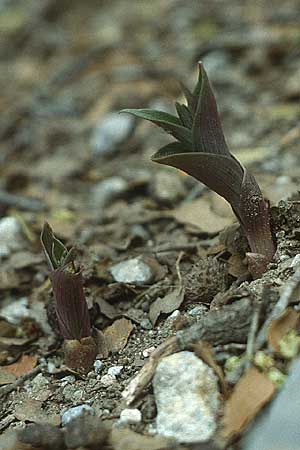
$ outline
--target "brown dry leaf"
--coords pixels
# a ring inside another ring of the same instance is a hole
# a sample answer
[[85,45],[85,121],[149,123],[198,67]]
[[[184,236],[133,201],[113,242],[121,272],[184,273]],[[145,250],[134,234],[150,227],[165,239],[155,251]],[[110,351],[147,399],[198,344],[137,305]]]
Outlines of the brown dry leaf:
[[38,423],[45,423],[57,426],[61,425],[60,424],[60,414],[48,415],[42,408],[43,402],[38,400],[32,399],[27,398],[18,405],[17,405],[15,410],[14,415],[18,420],[23,421],[28,421]]
[[123,349],[126,345],[129,337],[133,329],[133,326],[130,320],[123,318],[118,320],[117,320],[110,326],[104,330],[104,334],[108,352],[115,353]]
[[100,330],[96,328],[93,331],[93,336],[95,340],[97,345],[97,349],[98,355],[102,358],[107,358],[109,354],[105,337],[103,332]]
[[149,314],[149,318],[154,326],[159,316],[163,313],[168,314],[179,308],[182,303],[184,298],[184,294],[183,289],[180,288],[173,291],[162,298],[159,298],[152,303],[150,309]]
[[244,259],[241,255],[237,254],[233,255],[231,255],[228,261],[228,273],[233,276],[237,278],[244,276],[248,273],[248,268],[246,264],[244,263]]
[[35,356],[26,355],[22,355],[21,359],[17,362],[13,364],[6,366],[5,365],[5,370],[10,373],[14,374],[17,377],[21,376],[29,372],[36,366],[37,362],[37,357]]
[[202,231],[210,234],[219,232],[229,225],[233,223],[234,217],[229,206],[228,207],[228,215],[224,216],[218,213],[218,211],[214,209],[207,198],[201,198],[190,202],[182,204],[178,209],[173,210],[172,214],[175,219],[181,224],[190,225],[194,226],[198,228]]
[[216,362],[214,353],[213,349],[209,343],[204,341],[200,341],[192,346],[194,353],[208,365],[212,368],[218,377],[222,390],[222,392],[226,395],[228,391],[228,387],[223,372],[222,368]]
[[167,274],[168,270],[166,266],[162,266],[155,258],[150,257],[146,257],[143,259],[148,266],[150,266],[151,270],[154,275],[154,280],[155,282],[159,281],[164,278]]
[[101,297],[99,297],[95,299],[95,303],[97,303],[99,307],[101,314],[105,315],[106,317],[110,319],[114,319],[118,316],[120,316],[120,314],[116,308],[111,304]]
[[226,440],[242,432],[249,423],[264,406],[268,402],[269,402],[275,393],[276,389],[275,385],[270,380],[267,376],[263,374],[253,367],[249,368],[236,385],[230,397],[225,404],[224,415],[224,422],[223,429],[221,433]]
[[144,313],[142,310],[131,307],[133,308],[129,308],[124,315],[125,317],[129,319],[133,322],[138,323],[140,324],[143,319],[145,319]]
[[291,330],[296,328],[299,324],[300,312],[293,309],[289,306],[284,312],[281,317],[277,319],[272,321],[269,328],[268,337],[268,342],[272,349],[276,352],[280,352],[280,342],[285,335]]
[[147,436],[139,434],[127,428],[113,428],[110,437],[110,443],[113,449],[116,450],[166,450],[170,448],[173,441],[169,439],[159,436]]

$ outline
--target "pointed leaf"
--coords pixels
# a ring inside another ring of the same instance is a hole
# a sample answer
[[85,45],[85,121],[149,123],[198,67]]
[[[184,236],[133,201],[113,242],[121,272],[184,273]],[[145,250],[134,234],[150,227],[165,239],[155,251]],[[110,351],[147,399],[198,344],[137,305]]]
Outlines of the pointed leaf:
[[121,111],[123,113],[128,113],[133,115],[136,117],[151,121],[152,122],[166,131],[172,135],[178,140],[186,144],[191,148],[192,140],[192,136],[190,130],[182,126],[180,121],[177,117],[162,111],[157,111],[149,109],[126,109]]
[[178,115],[181,121],[182,125],[189,129],[191,129],[192,128],[193,120],[191,113],[185,104],[180,104],[176,102],[175,105]]
[[230,155],[223,132],[215,98],[206,73],[202,65],[200,65],[200,69],[202,76],[201,90],[192,128],[193,142],[193,147],[194,151],[197,151],[217,154]]
[[49,224],[45,221],[41,234],[41,241],[44,252],[49,265],[52,270],[55,270],[58,266],[57,267],[57,263],[53,257],[53,233],[52,229]]

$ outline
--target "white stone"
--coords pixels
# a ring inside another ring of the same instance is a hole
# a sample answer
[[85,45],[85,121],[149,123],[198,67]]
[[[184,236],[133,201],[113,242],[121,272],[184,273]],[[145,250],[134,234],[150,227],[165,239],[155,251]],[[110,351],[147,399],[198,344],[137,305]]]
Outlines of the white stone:
[[111,267],[110,271],[115,281],[119,282],[135,284],[140,285],[147,284],[153,279],[153,274],[151,269],[142,259],[138,257],[124,261],[123,261]]
[[96,361],[95,359],[94,366],[95,372],[98,374],[100,374],[103,368],[103,362],[101,360],[97,359]]
[[116,112],[108,114],[104,117],[99,125],[95,129],[91,141],[92,151],[94,156],[101,156],[105,155],[112,154],[116,151],[119,144],[120,144],[128,138],[132,131],[134,123],[134,119],[131,115],[127,114],[120,114]]
[[153,345],[152,347],[144,349],[142,353],[142,354],[144,358],[148,358],[155,349],[155,348]]
[[94,409],[88,405],[87,404],[83,404],[69,409],[62,414],[62,425],[64,426],[79,416],[88,414],[89,415],[94,415]]
[[142,419],[142,415],[140,411],[137,409],[132,409],[128,408],[123,410],[120,415],[119,424],[125,425],[126,424],[136,424],[140,423]]
[[121,371],[123,370],[123,366],[121,365],[117,366],[113,366],[108,369],[108,374],[113,376],[116,377],[119,375],[120,375]]
[[170,316],[168,318],[169,321],[173,321],[177,319],[180,315],[180,311],[178,310],[174,310]]
[[141,328],[142,328],[146,330],[150,330],[154,327],[153,326],[151,322],[148,318],[145,318],[140,321]]
[[22,297],[17,300],[13,301],[12,301],[4,307],[0,309],[0,315],[10,323],[15,325],[19,325],[25,317],[26,318],[30,316],[30,311],[28,308],[28,300],[26,297]]
[[99,207],[104,207],[108,205],[111,201],[117,198],[128,189],[128,184],[126,180],[119,176],[116,176],[109,178],[99,182],[92,188],[91,195],[91,200],[93,204]]
[[154,393],[157,406],[157,414],[156,425],[157,433],[167,437],[174,438],[180,442],[189,443],[202,442],[210,439],[216,431],[216,419],[219,407],[219,395],[217,378],[214,373],[213,370],[191,352],[183,351],[166,357],[161,360],[157,367],[153,382]]
[[207,308],[203,305],[197,305],[189,311],[188,312],[189,315],[195,317],[199,317],[205,313],[206,311],[207,313]]
[[107,375],[102,376],[100,380],[101,382],[104,386],[108,386],[114,384],[116,381],[116,377],[110,374],[105,374]]
[[21,229],[20,223],[18,221],[15,217],[8,217],[1,218],[0,223],[0,258],[9,256],[12,251],[17,249],[22,248]]

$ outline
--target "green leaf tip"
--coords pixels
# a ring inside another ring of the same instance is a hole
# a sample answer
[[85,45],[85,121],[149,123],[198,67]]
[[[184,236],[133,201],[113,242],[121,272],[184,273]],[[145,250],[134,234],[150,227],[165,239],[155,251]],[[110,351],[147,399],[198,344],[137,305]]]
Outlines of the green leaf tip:
[[52,271],[64,266],[75,260],[74,259],[75,247],[73,247],[68,251],[62,242],[55,236],[51,227],[48,222],[45,222],[42,229],[40,238],[43,249],[48,263]]

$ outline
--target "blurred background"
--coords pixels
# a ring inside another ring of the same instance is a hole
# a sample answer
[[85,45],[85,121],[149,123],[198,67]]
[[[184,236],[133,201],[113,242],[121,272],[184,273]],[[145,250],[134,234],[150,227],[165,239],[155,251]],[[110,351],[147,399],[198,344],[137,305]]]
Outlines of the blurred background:
[[[136,123],[132,116],[116,114],[120,109],[149,107],[172,111],[174,101],[180,99],[179,79],[192,87],[197,77],[197,61],[202,59],[215,90],[227,141],[232,151],[256,173],[266,195],[275,202],[297,192],[299,172],[299,132],[300,6],[298,0],[247,1],[235,0],[141,0],[137,1],[55,0],[0,0],[1,47],[0,94],[0,215],[8,214],[11,209],[21,211],[25,220],[38,228],[46,216],[59,233],[71,238],[82,227],[81,222],[110,221],[120,211],[108,212],[113,202],[123,204],[154,201],[154,207],[173,206],[191,194],[197,197],[199,193],[193,181],[171,169],[159,167],[149,161],[149,156],[162,145],[169,142],[168,137],[152,125],[141,121]],[[161,180],[160,173],[169,174]]]

